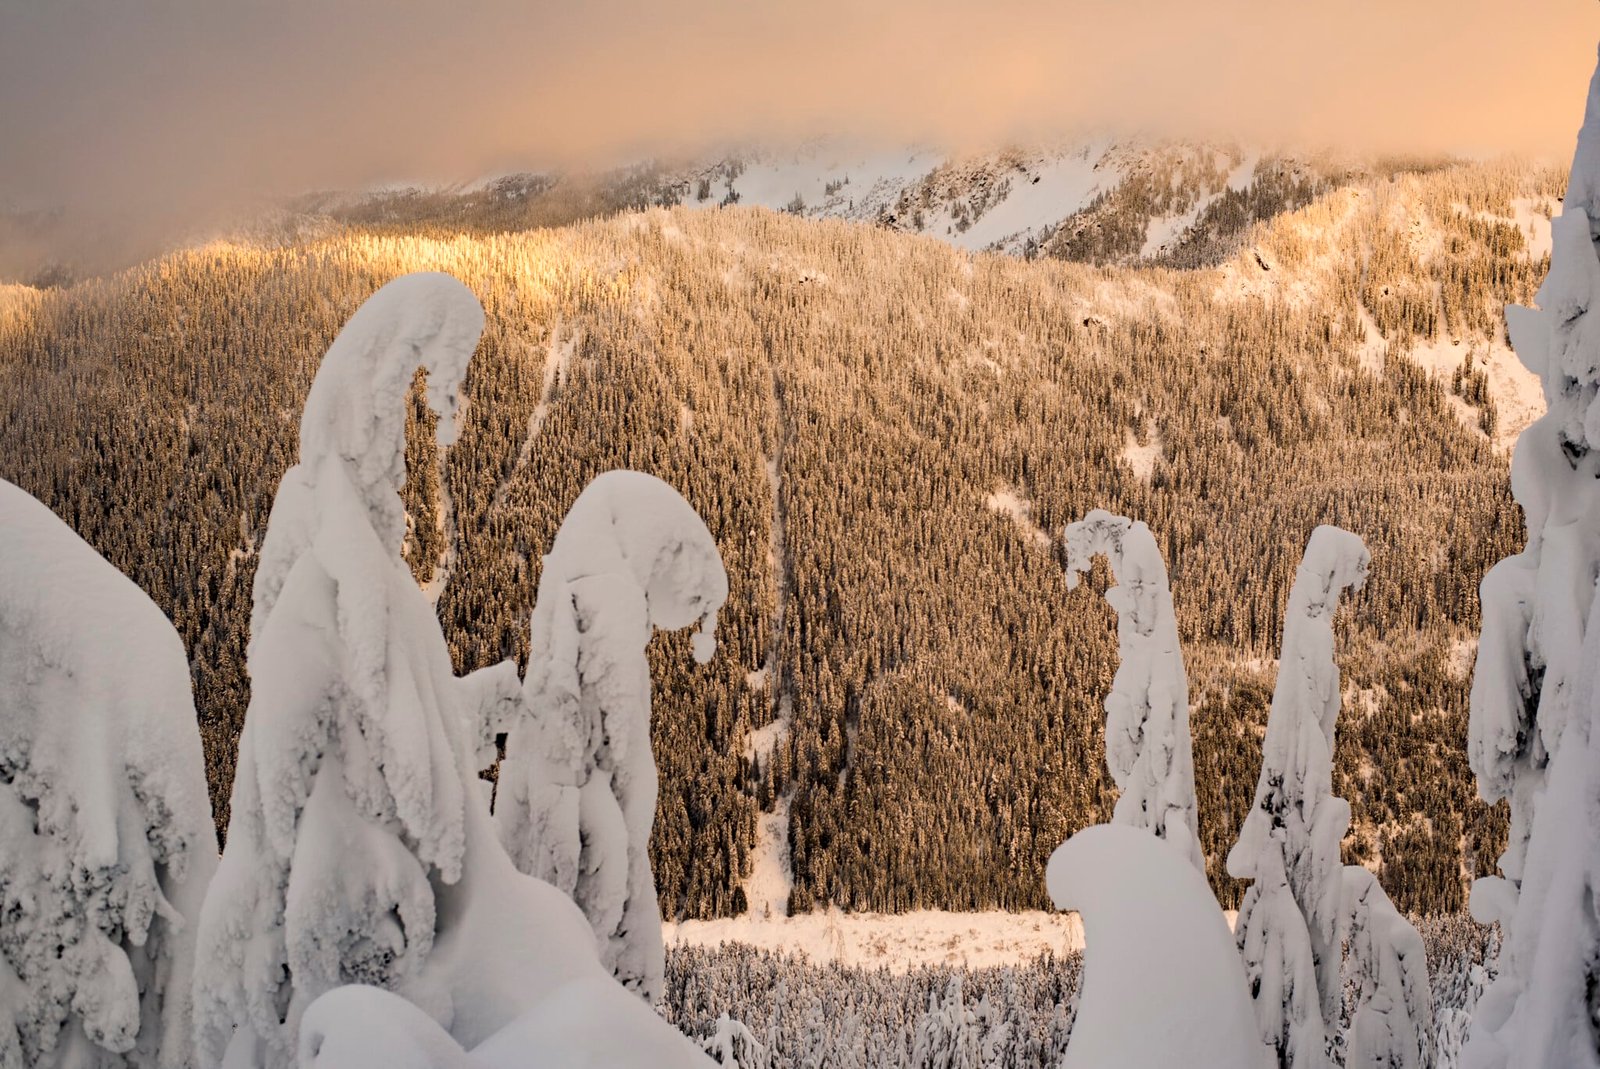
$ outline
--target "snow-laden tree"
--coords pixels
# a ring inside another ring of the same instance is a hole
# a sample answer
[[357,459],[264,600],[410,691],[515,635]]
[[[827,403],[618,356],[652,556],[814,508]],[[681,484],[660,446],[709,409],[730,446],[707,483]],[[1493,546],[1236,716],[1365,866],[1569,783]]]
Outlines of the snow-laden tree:
[[973,1008],[966,1003],[960,973],[953,973],[947,982],[942,999],[936,991],[929,990],[927,1008],[918,1020],[914,1032],[909,1064],[914,1069],[982,1069],[984,1064],[982,1023]]
[[1340,695],[1339,672],[1333,657],[1333,620],[1342,591],[1363,586],[1371,558],[1359,537],[1329,525],[1313,531],[1291,590],[1283,628],[1282,651],[1263,749],[1263,763],[1253,804],[1227,861],[1230,875],[1255,881],[1243,897],[1234,933],[1250,982],[1262,1036],[1277,1050],[1280,1065],[1297,1069],[1318,1069],[1329,1064],[1329,1043],[1340,1025],[1342,992],[1339,927],[1343,880],[1339,846],[1351,819],[1348,803],[1332,794],[1332,755]]
[[450,736],[459,715],[449,697],[456,685],[436,620],[399,556],[406,523],[399,493],[405,477],[405,399],[417,366],[425,367],[442,445],[454,427],[450,405],[483,325],[482,308],[465,286],[443,275],[411,275],[386,285],[360,308],[332,344],[309,393],[301,425],[299,462],[283,477],[271,514],[255,579],[248,661],[253,690],[240,742],[226,847],[202,919],[195,990],[200,1064],[289,1065],[301,1013],[312,998],[340,985],[359,981],[403,992],[437,1016],[449,1016],[448,993],[425,988],[422,969],[435,941],[438,911],[434,887],[461,879],[466,842],[464,781],[455,768]]
[[1179,1066],[1189,1069],[1263,1069],[1271,1063],[1269,1051],[1260,1039],[1241,962],[1205,877],[1172,845],[1125,825],[1109,824],[1085,828],[1054,852],[1047,866],[1046,883],[1054,905],[1082,913],[1086,943],[1080,999],[1062,1069],[1116,1069]]
[[1431,993],[1424,943],[1414,926],[1397,911],[1374,875],[1362,866],[1347,866],[1343,873],[1342,933],[1347,944],[1347,971],[1353,979],[1356,1003],[1351,1013],[1345,1043],[1345,1069],[1427,1069],[1433,1065],[1434,1029]]
[[1483,620],[1471,697],[1469,757],[1485,800],[1508,799],[1512,824],[1498,877],[1481,878],[1472,890],[1471,907],[1478,920],[1500,922],[1504,935],[1497,976],[1478,1005],[1463,1064],[1478,1069],[1595,1069],[1600,1059],[1600,808],[1600,604],[1595,593],[1600,570],[1600,252],[1600,76],[1592,80],[1562,213],[1552,221],[1551,268],[1532,308],[1507,307],[1509,338],[1523,363],[1542,378],[1547,413],[1519,436],[1512,461],[1512,491],[1527,521],[1527,548],[1493,567],[1481,585]]
[[1148,829],[1177,846],[1202,873],[1206,864],[1198,839],[1188,689],[1165,563],[1148,526],[1097,509],[1065,529],[1069,590],[1076,587],[1080,574],[1089,571],[1097,554],[1106,556],[1115,584],[1106,590],[1106,599],[1116,612],[1120,663],[1106,702],[1106,753],[1109,769],[1120,792],[1112,821]]
[[216,843],[185,651],[174,628],[149,598],[36,499],[0,479],[0,1067],[113,1067],[184,1069],[192,1059],[189,976],[193,966],[195,925],[216,861]]
[[[467,288],[445,275],[410,275],[388,284],[362,306],[333,343],[310,391],[302,424],[299,462],[283,479],[272,511],[256,578],[249,661],[253,692],[240,745],[227,847],[202,911],[195,989],[199,1065],[286,1067],[295,1060],[302,1016],[328,992],[334,1006],[398,1006],[415,1023],[428,1019],[474,1057],[492,1041],[500,1064],[524,1064],[534,1051],[561,1065],[592,1049],[614,1066],[699,1065],[703,1057],[602,970],[589,927],[572,902],[549,884],[518,874],[496,838],[487,811],[471,793],[475,774],[463,735],[476,695],[494,694],[493,677],[467,684],[455,678],[438,620],[403,560],[404,400],[416,367],[424,366],[443,441],[454,427],[448,408],[483,325],[483,311]],[[314,1062],[327,1050],[362,1051],[376,1024],[359,1013],[320,1012],[315,1018],[326,1045],[299,1052]],[[387,993],[361,996],[344,985],[370,985]],[[418,1027],[405,1032],[417,1043],[434,1032]]]
[[766,1049],[756,1038],[754,1033],[741,1022],[732,1018],[725,1011],[717,1019],[713,1032],[701,1042],[701,1047],[717,1064],[738,1069],[769,1069],[770,1063]]
[[523,693],[523,715],[508,731],[494,811],[500,839],[519,868],[568,892],[590,920],[605,963],[623,984],[652,1001],[660,994],[664,965],[659,905],[648,851],[657,798],[657,773],[651,747],[651,684],[646,649],[654,628],[675,629],[694,624],[693,655],[702,664],[713,655],[716,614],[727,596],[727,579],[715,542],[692,507],[666,482],[639,472],[613,471],[595,478],[574,503],[544,560],[532,622],[531,651]]

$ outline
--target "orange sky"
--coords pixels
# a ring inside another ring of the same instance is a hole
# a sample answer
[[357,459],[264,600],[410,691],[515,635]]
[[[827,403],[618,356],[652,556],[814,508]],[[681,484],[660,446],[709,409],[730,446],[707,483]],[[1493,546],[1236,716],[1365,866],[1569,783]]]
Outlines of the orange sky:
[[811,0],[803,5],[766,0],[453,0],[245,0],[0,0],[0,200],[25,205],[52,203],[181,216],[244,197],[389,180],[456,180],[502,169],[618,159],[721,142],[837,134],[884,141],[973,145],[1084,128],[1356,149],[1569,155],[1600,33],[1600,4],[1586,0],[1481,3],[1477,0],[1224,0],[1212,4],[1169,0]]

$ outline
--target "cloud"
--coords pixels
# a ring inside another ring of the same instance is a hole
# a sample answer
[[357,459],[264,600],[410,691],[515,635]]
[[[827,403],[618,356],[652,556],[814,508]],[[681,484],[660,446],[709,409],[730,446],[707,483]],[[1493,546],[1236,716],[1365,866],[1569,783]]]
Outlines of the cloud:
[[62,207],[108,234],[192,223],[278,194],[395,180],[450,181],[508,168],[597,163],[734,141],[780,141],[823,134],[968,146],[1081,129],[1363,150],[1567,155],[1574,139],[1600,24],[1593,2],[1522,4],[1453,0],[1375,0],[1184,3],[1173,0],[685,0],[526,0],[282,0],[271,5],[250,0],[0,0],[0,204]]

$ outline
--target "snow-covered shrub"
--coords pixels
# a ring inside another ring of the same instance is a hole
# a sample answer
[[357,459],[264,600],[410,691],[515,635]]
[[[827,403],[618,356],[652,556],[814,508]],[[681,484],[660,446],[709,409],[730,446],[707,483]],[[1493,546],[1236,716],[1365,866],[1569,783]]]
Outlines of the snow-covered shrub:
[[1509,846],[1498,862],[1502,875],[1478,880],[1471,894],[1472,913],[1484,922],[1499,921],[1505,933],[1498,975],[1483,996],[1462,1063],[1475,1069],[1600,1067],[1600,847],[1600,605],[1595,580],[1600,571],[1600,307],[1600,76],[1595,72],[1562,212],[1552,223],[1551,271],[1536,297],[1538,309],[1506,308],[1509,338],[1526,367],[1542,377],[1547,413],[1520,435],[1512,458],[1512,493],[1525,515],[1528,541],[1524,551],[1497,564],[1482,582],[1483,623],[1471,695],[1469,757],[1484,799],[1510,801]]
[[754,1033],[741,1022],[724,1013],[717,1019],[712,1034],[701,1041],[701,1048],[719,1064],[737,1069],[769,1069],[770,1063],[766,1049],[756,1038]]
[[652,1001],[660,995],[664,955],[658,899],[648,853],[657,800],[657,776],[650,736],[651,686],[646,647],[654,628],[677,629],[694,623],[693,656],[702,664],[713,654],[716,613],[728,594],[727,580],[715,542],[694,510],[676,491],[653,475],[616,470],[595,478],[571,507],[544,562],[532,623],[531,652],[523,693],[524,715],[509,729],[494,810],[500,839],[520,870],[550,882],[573,897],[593,926],[604,963],[622,983]]
[[1079,575],[1091,569],[1095,555],[1105,555],[1116,583],[1106,591],[1106,598],[1118,615],[1119,667],[1106,700],[1106,760],[1120,793],[1112,821],[1147,828],[1175,845],[1203,872],[1206,864],[1198,839],[1188,688],[1165,564],[1148,526],[1097,509],[1066,528],[1069,590],[1077,586]]
[[34,498],[0,480],[0,1065],[7,1069],[60,1066],[183,1069],[192,1063],[189,975],[193,966],[195,926],[207,885],[216,866],[216,843],[185,651],[174,628],[149,598]]
[[[704,1059],[602,970],[589,927],[566,895],[512,867],[474,790],[464,725],[497,690],[496,678],[456,680],[438,621],[403,560],[404,398],[417,365],[427,368],[431,404],[447,408],[483,325],[483,311],[467,288],[445,275],[412,275],[391,282],[363,305],[333,344],[313,385],[302,424],[300,462],[285,475],[272,511],[256,580],[249,661],[253,692],[241,741],[227,846],[202,912],[195,996],[200,1065],[284,1067],[294,1061],[302,1017],[329,991],[334,1005],[411,1005],[458,1045],[493,1065],[525,1064],[530,1050],[559,1065],[592,1052],[602,1065],[704,1065]],[[318,1011],[316,1062],[329,1050],[362,1050],[361,1016]],[[352,984],[386,989],[373,998],[341,990]],[[454,425],[442,412],[441,437]]]
[[1259,1037],[1240,960],[1207,881],[1178,848],[1125,825],[1109,824],[1085,828],[1054,852],[1047,866],[1047,887],[1056,907],[1082,913],[1086,941],[1083,987],[1062,1069],[1123,1069],[1130,1066],[1183,1066],[1189,1069],[1252,1069],[1269,1065],[1268,1049]]
[[1330,1041],[1340,1025],[1342,996],[1339,928],[1342,881],[1340,843],[1351,819],[1348,803],[1332,794],[1332,753],[1340,696],[1339,673],[1333,658],[1333,619],[1341,592],[1363,585],[1371,557],[1358,537],[1335,527],[1322,526],[1313,531],[1291,590],[1283,630],[1283,646],[1263,750],[1263,763],[1254,802],[1227,862],[1231,876],[1255,880],[1242,899],[1234,936],[1244,960],[1262,1037],[1277,1050],[1281,1066],[1314,1069],[1328,1065]]
[[1343,913],[1342,932],[1348,948],[1347,967],[1354,981],[1356,1000],[1345,1037],[1345,1069],[1426,1069],[1433,1064],[1434,1019],[1425,947],[1419,932],[1397,911],[1371,871],[1359,866],[1347,866],[1343,873]]

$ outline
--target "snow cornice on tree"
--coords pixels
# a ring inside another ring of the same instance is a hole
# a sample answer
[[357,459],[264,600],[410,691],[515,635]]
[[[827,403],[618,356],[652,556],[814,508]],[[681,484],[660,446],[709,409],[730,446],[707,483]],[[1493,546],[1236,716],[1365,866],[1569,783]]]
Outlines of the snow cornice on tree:
[[1076,834],[1052,854],[1046,870],[1047,887],[1056,908],[1078,910],[1083,916],[1086,940],[1083,987],[1063,1069],[1122,1069],[1133,1066],[1182,1066],[1195,1069],[1266,1069],[1268,1052],[1260,1041],[1249,1001],[1249,990],[1224,919],[1203,876],[1180,850],[1137,829],[1112,824],[1093,826]]

